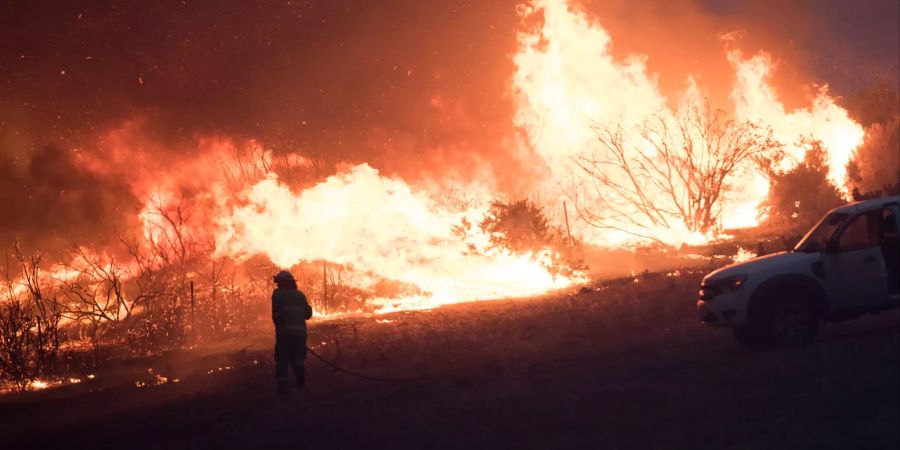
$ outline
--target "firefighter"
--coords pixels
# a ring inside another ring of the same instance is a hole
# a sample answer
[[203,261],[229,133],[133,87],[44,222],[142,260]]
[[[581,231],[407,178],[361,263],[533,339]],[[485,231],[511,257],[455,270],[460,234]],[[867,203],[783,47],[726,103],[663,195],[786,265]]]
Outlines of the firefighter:
[[272,295],[272,317],[276,331],[275,358],[275,369],[279,394],[288,394],[290,381],[288,370],[290,365],[293,369],[298,388],[302,388],[305,384],[305,366],[307,333],[306,320],[311,318],[313,311],[305,296],[297,287],[296,282],[292,275],[286,271],[282,271],[273,277],[277,286]]

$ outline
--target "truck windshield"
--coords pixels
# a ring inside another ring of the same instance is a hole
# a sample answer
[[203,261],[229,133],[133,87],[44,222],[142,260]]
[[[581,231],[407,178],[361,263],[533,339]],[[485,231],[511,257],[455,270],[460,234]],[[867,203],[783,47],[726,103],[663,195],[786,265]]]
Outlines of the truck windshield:
[[827,215],[814,227],[810,230],[798,244],[794,247],[794,251],[808,253],[812,253],[820,251],[824,249],[825,241],[832,236],[838,227],[847,220],[850,214],[844,213],[832,213]]

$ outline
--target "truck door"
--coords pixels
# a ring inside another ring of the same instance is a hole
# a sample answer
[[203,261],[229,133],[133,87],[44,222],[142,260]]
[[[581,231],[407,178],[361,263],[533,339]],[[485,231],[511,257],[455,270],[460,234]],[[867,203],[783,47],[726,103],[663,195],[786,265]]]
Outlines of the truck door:
[[887,279],[888,293],[894,301],[900,300],[900,234],[898,234],[898,222],[897,205],[892,208],[885,208],[882,212],[882,221],[880,237],[883,257],[887,274]]
[[882,218],[882,209],[860,213],[851,218],[843,228],[832,238],[835,245],[830,245],[823,255],[823,265],[828,294],[832,307],[836,309],[866,307],[887,302],[887,276],[879,237]]

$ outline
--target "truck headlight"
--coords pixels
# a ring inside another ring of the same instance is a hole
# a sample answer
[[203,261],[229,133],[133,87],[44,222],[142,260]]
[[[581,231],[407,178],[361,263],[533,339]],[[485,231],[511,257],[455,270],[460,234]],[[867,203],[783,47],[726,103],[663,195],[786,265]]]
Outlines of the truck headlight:
[[717,283],[724,292],[729,292],[733,291],[737,289],[744,284],[747,279],[747,274],[739,274],[737,275],[729,276]]
[[709,281],[705,281],[701,287],[701,298],[710,299],[720,294],[731,292],[737,289],[745,283],[747,279],[747,274],[737,274],[717,280]]

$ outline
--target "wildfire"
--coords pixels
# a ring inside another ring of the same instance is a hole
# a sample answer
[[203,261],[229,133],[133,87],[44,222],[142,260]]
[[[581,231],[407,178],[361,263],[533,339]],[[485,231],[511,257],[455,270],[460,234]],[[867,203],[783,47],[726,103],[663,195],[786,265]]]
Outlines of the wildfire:
[[27,389],[33,391],[38,391],[61,387],[68,385],[72,385],[81,383],[83,379],[72,377],[67,378],[55,379],[34,379],[28,383]]
[[762,121],[771,126],[776,138],[785,144],[795,163],[803,160],[804,150],[795,144],[804,137],[810,137],[821,141],[829,156],[829,179],[837,186],[843,186],[846,173],[846,166],[854,149],[862,143],[865,134],[862,126],[850,119],[846,110],[837,105],[834,100],[828,96],[827,86],[821,87],[813,100],[810,108],[790,112],[786,111],[777,94],[767,81],[774,66],[770,56],[764,53],[745,59],[739,50],[732,50],[726,55],[736,71],[737,80],[732,93],[736,117],[745,120]]
[[[615,59],[610,52],[612,39],[602,26],[570,8],[566,0],[537,0],[533,8],[522,8],[524,18],[540,17],[540,26],[519,34],[520,51],[515,55],[516,72],[512,81],[519,97],[516,125],[527,133],[529,144],[549,168],[542,186],[546,198],[563,198],[579,194],[583,203],[590,204],[605,196],[615,196],[614,192],[599,192],[582,188],[589,183],[573,161],[587,151],[596,149],[597,137],[592,128],[593,124],[620,125],[627,130],[653,115],[671,118],[680,110],[702,101],[701,91],[693,79],[686,80],[684,93],[671,109],[669,99],[662,94],[657,82],[658,75],[648,72],[645,55],[632,55],[621,61]],[[822,88],[809,108],[788,112],[767,80],[774,65],[768,55],[762,53],[746,60],[738,50],[722,52],[735,69],[737,79],[732,94],[735,119],[761,122],[771,128],[775,138],[785,145],[789,157],[781,169],[789,168],[803,159],[804,149],[797,144],[800,138],[820,139],[829,156],[830,178],[839,186],[843,185],[845,166],[854,148],[862,142],[863,130]],[[768,181],[746,165],[736,170],[730,184],[737,188],[721,210],[721,223],[726,228],[746,227],[758,224],[757,206],[767,195]],[[691,231],[680,224],[660,226],[643,221],[650,237],[672,244],[704,242],[715,236]],[[598,244],[617,245],[634,237],[616,230],[592,231],[581,227],[578,231]]]
[[[415,186],[398,177],[384,175],[366,163],[348,166],[322,181],[312,161],[293,153],[278,162],[292,174],[302,174],[306,184],[293,182],[273,169],[275,156],[254,140],[240,143],[222,136],[202,137],[177,165],[151,157],[164,152],[141,137],[141,120],[134,120],[104,136],[101,153],[80,155],[80,163],[93,173],[129,178],[133,195],[145,204],[137,217],[144,241],[179,247],[186,265],[189,250],[239,260],[262,254],[278,266],[290,267],[302,262],[323,261],[347,267],[359,275],[352,283],[363,290],[384,279],[415,286],[421,292],[368,300],[383,312],[401,309],[423,309],[458,301],[535,295],[585,281],[583,273],[561,275],[553,271],[548,249],[516,254],[509,251],[471,252],[469,245],[451,232],[462,221],[475,222],[488,211],[490,199],[506,195],[489,187],[497,185],[484,170],[475,179],[464,182],[437,174]],[[551,213],[565,200],[587,205],[615,198],[615,193],[586,187],[590,181],[574,160],[597,148],[597,124],[632,128],[656,113],[671,121],[682,111],[705,103],[702,89],[693,78],[686,79],[684,91],[675,100],[662,95],[657,75],[649,71],[643,54],[617,59],[611,54],[612,37],[603,27],[562,0],[539,0],[519,10],[523,18],[510,85],[517,105],[513,126],[523,132],[518,154],[529,155],[530,172],[544,175],[534,181],[532,194]],[[808,107],[788,112],[768,80],[775,64],[765,53],[746,57],[739,50],[723,48],[723,56],[735,71],[736,81],[731,95],[734,119],[764,123],[789,154],[781,170],[803,159],[802,138],[818,139],[829,155],[830,179],[842,186],[845,167],[853,149],[863,141],[863,129],[821,88]],[[745,161],[726,182],[734,188],[717,213],[723,228],[753,226],[760,220],[757,207],[767,194],[768,180]],[[670,244],[698,244],[717,237],[722,228],[701,232],[679,221],[657,224],[636,216],[628,219],[647,230],[646,237]],[[572,218],[572,234],[592,244],[612,246],[631,243],[636,237],[623,229],[594,229]],[[483,198],[454,208],[434,200],[451,187]],[[65,280],[91,273],[91,267],[72,273],[75,262],[49,271],[51,279]],[[638,139],[637,151],[653,152]],[[186,250],[183,241],[204,243]],[[486,241],[489,237],[475,233],[470,239]],[[122,277],[136,271],[125,266]],[[649,196],[661,196],[648,185]],[[114,259],[98,255],[97,261]],[[25,291],[17,284],[16,295]]]
[[[354,280],[358,287],[367,288],[379,278],[415,285],[422,293],[394,298],[369,299],[381,312],[402,309],[424,309],[456,301],[534,295],[583,281],[583,275],[561,276],[548,271],[548,258],[540,251],[519,255],[506,251],[474,254],[450,231],[463,220],[475,221],[488,209],[487,201],[467,204],[465,208],[450,208],[433,201],[444,185],[439,176],[417,187],[399,178],[385,176],[365,163],[349,167],[298,192],[263,165],[248,175],[246,165],[236,164],[244,178],[213,176],[200,158],[167,177],[147,179],[137,194],[157,202],[140,213],[146,239],[163,239],[167,217],[159,213],[179,202],[172,185],[188,183],[197,194],[194,201],[207,209],[191,229],[213,234],[215,256],[242,259],[263,254],[278,266],[289,267],[305,261],[326,261],[347,267],[361,275]],[[621,61],[611,55],[612,38],[604,28],[561,0],[539,0],[532,8],[521,7],[523,18],[541,17],[538,26],[520,31],[512,82],[517,108],[514,126],[524,131],[527,145],[539,158],[532,164],[545,175],[533,187],[547,207],[575,197],[588,204],[609,193],[584,189],[584,175],[572,160],[596,148],[597,136],[592,126],[602,124],[634,125],[661,111],[667,119],[704,102],[701,86],[687,78],[684,91],[674,104],[659,90],[658,76],[647,69],[645,56],[635,54]],[[771,127],[774,137],[786,145],[785,169],[803,157],[800,137],[819,139],[830,156],[831,178],[840,182],[848,156],[861,141],[864,133],[822,88],[808,108],[787,112],[768,80],[774,62],[765,53],[746,58],[737,50],[722,51],[737,75],[732,95],[735,119],[761,122]],[[721,222],[724,227],[752,226],[758,222],[757,204],[767,195],[768,181],[747,163],[737,169],[728,183],[736,187],[722,206]],[[689,229],[683,222],[663,225],[645,224],[651,237],[671,244],[703,243],[716,236],[716,229],[703,233]],[[594,230],[575,221],[572,233],[599,245],[615,245],[632,241],[634,236],[620,230]],[[234,143],[222,138],[208,138],[201,142],[202,153],[219,161],[232,160]],[[484,187],[496,185],[489,179],[478,179],[461,190],[479,192],[486,200],[501,194]],[[257,143],[251,142],[252,155],[272,159]],[[127,132],[112,135],[112,142],[128,144]],[[294,167],[307,167],[311,162],[295,157]],[[146,186],[155,186],[154,197]]]
[[505,251],[490,255],[468,255],[465,242],[453,236],[450,230],[464,218],[474,219],[484,213],[486,205],[461,212],[453,212],[437,206],[426,193],[413,191],[403,180],[383,177],[374,169],[364,164],[352,168],[296,195],[274,177],[259,182],[245,193],[246,204],[235,209],[231,215],[220,219],[221,233],[217,241],[217,252],[238,257],[263,253],[278,265],[288,267],[305,260],[326,260],[417,286],[429,294],[389,302],[381,310],[408,309],[424,309],[455,301],[531,295],[571,285],[576,279],[551,275],[542,263],[540,255],[515,255]]

